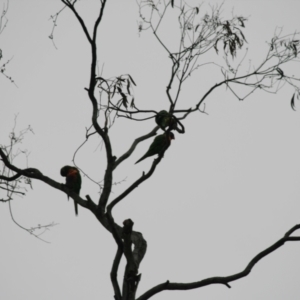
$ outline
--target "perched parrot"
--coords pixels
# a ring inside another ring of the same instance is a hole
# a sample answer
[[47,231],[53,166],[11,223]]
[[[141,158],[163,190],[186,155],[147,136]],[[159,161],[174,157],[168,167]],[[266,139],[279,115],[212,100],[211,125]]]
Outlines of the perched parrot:
[[140,158],[135,164],[136,164],[141,161],[148,157],[158,154],[164,153],[167,150],[171,143],[171,140],[176,138],[172,132],[165,132],[164,134],[156,136],[149,148],[145,155]]
[[[66,186],[72,191],[79,195],[79,194],[81,187],[81,176],[79,171],[76,167],[68,166],[64,166],[61,170],[60,172],[61,176],[66,177]],[[77,216],[78,214],[78,205],[74,200],[75,212]],[[69,195],[68,198],[69,200]]]
[[176,129],[176,121],[167,111],[163,110],[156,115],[155,120],[157,124],[161,129],[165,131],[166,127],[168,127],[168,126],[172,129]]

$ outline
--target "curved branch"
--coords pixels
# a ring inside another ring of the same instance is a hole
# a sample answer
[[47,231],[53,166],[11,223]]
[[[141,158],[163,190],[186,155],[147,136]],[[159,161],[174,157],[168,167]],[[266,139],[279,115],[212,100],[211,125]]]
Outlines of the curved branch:
[[67,0],[61,0],[66,6],[70,8],[75,15],[81,26],[90,44],[92,43],[92,40],[90,36],[86,26],[83,20],[77,12],[75,8],[74,9],[74,4],[71,3]]
[[104,178],[104,184],[103,191],[101,195],[99,201],[99,206],[103,213],[108,200],[111,190],[112,182],[113,180],[112,175],[114,159],[112,155],[112,150],[109,137],[106,130],[105,132],[100,126],[97,121],[98,115],[97,101],[95,97],[94,92],[97,80],[96,79],[97,50],[96,41],[96,37],[97,29],[102,19],[104,8],[107,0],[103,0],[100,10],[99,15],[95,23],[93,35],[93,39],[91,39],[84,22],[77,12],[74,7],[74,3],[72,4],[67,0],[61,0],[64,4],[68,6],[73,12],[81,25],[91,46],[92,54],[91,68],[90,79],[90,84],[88,89],[87,89],[89,97],[92,103],[93,108],[92,117],[92,123],[96,131],[100,135],[104,142],[106,150],[107,158],[107,167]]
[[171,73],[171,77],[169,82],[166,88],[166,92],[170,103],[171,109],[170,108],[170,113],[173,113],[174,107],[174,102],[170,93],[175,76],[180,66],[180,65],[177,59],[176,61],[171,53],[171,57],[173,64]]
[[[36,227],[32,227],[29,229],[24,227],[18,223],[15,219],[13,215],[11,206],[11,202],[9,200],[9,209],[12,221],[19,227],[29,233],[33,236],[42,241],[46,243],[51,243],[45,240],[40,237],[49,227],[53,227],[54,226],[59,224],[52,223],[47,225],[39,225]],[[35,234],[34,231],[38,229],[44,229],[43,232],[39,233],[40,234]]]
[[106,150],[107,158],[107,167],[104,178],[104,184],[103,191],[100,197],[99,201],[99,205],[100,209],[103,213],[111,191],[112,182],[113,180],[112,175],[114,159],[112,155],[112,150],[110,141],[109,137],[107,133],[107,129],[103,130],[97,122],[98,114],[97,100],[94,94],[95,88],[97,82],[96,75],[97,53],[97,47],[96,42],[97,30],[100,23],[102,19],[105,6],[106,0],[101,1],[101,6],[99,14],[95,22],[93,34],[93,38],[91,38],[87,30],[85,23],[75,9],[74,4],[76,1],[72,4],[67,0],[61,0],[64,4],[68,6],[73,12],[81,25],[91,46],[92,54],[90,81],[89,88],[87,89],[89,97],[91,101],[93,107],[92,118],[92,123],[96,131],[100,135],[104,142]]
[[[0,155],[2,160],[6,167],[7,167],[11,170],[21,175],[21,170],[16,167],[10,163],[10,162],[7,155],[5,153],[1,147],[0,148]],[[2,177],[4,177],[3,175]]]
[[117,278],[117,273],[122,255],[123,255],[123,251],[121,247],[118,246],[117,252],[116,253],[115,258],[113,262],[112,269],[110,275],[111,279],[115,294],[115,299],[117,300],[121,300],[122,298],[120,289]]
[[102,19],[105,6],[107,0],[102,0],[99,15],[95,23],[92,42],[91,46],[92,54],[91,73],[90,78],[90,83],[88,91],[89,97],[92,103],[93,109],[92,118],[92,122],[95,129],[102,138],[104,142],[106,150],[107,158],[107,167],[105,172],[103,192],[102,193],[99,200],[99,207],[101,211],[101,215],[105,211],[105,207],[111,192],[111,190],[113,179],[113,166],[116,158],[112,154],[112,150],[110,140],[107,131],[107,127],[103,131],[97,121],[98,116],[98,112],[97,101],[94,94],[95,89],[97,81],[96,78],[97,53],[97,47],[96,43],[97,33],[97,29]]
[[102,4],[101,7],[99,15],[95,23],[94,27],[93,38],[93,42],[96,43],[97,31],[99,25],[102,19],[105,6],[106,2],[106,0],[102,0],[101,3]]
[[[113,217],[111,213],[107,214],[107,220],[109,224],[109,228],[106,229],[110,231],[118,246],[118,247],[114,260],[110,274],[110,278],[112,283],[115,294],[115,300],[120,300],[122,299],[120,287],[118,281],[118,271],[121,259],[124,252],[124,245],[121,236],[122,233],[117,231],[117,225],[114,221]],[[105,219],[105,218],[102,214],[101,216],[101,220]]]
[[159,126],[156,126],[154,129],[147,134],[136,139],[135,140],[132,145],[126,153],[125,153],[116,160],[113,169],[114,169],[122,162],[130,156],[133,152],[138,144],[139,143],[153,136],[155,136],[156,133],[159,128]]
[[10,177],[8,177],[0,175],[0,179],[3,180],[7,181],[7,182],[16,180],[17,179],[23,175],[20,174],[15,174],[14,176]]
[[6,167],[13,171],[17,173],[17,174],[12,177],[21,176],[23,176],[34,179],[40,180],[54,188],[60,190],[64,192],[77,202],[77,203],[83,207],[91,210],[92,208],[92,204],[95,204],[91,201],[86,201],[84,200],[78,195],[74,192],[69,190],[70,189],[66,187],[66,185],[59,183],[48,177],[42,174],[39,170],[34,168],[20,169],[10,163],[7,157],[1,148],[0,149],[0,155]]
[[174,110],[173,114],[174,113],[176,113],[185,112],[184,116],[178,119],[180,119],[180,120],[185,118],[191,113],[199,110],[200,106],[211,92],[218,87],[224,84],[228,84],[230,82],[234,82],[237,80],[244,79],[252,76],[258,74],[255,70],[254,72],[241,76],[229,79],[226,79],[218,83],[217,83],[213,86],[203,95],[199,101],[195,106],[195,108],[183,109],[178,110]]
[[120,202],[123,199],[143,182],[149,178],[154,172],[157,166],[161,160],[163,156],[163,153],[162,153],[155,159],[154,160],[152,165],[150,169],[146,174],[143,172],[142,176],[138,179],[129,187],[120,195],[111,202],[107,207],[107,213],[110,214],[114,206]]
[[187,290],[194,289],[206,286],[213,284],[221,284],[225,285],[230,288],[229,282],[237,280],[247,276],[251,271],[256,263],[266,256],[273,252],[289,241],[300,241],[300,237],[291,237],[290,235],[295,231],[300,228],[300,223],[289,230],[284,236],[271,246],[261,252],[254,257],[248,264],[244,270],[236,274],[224,277],[213,277],[202,280],[197,282],[187,283],[171,283],[168,281],[164,283],[158,285],[149,290],[138,298],[137,300],[144,300],[148,299],[154,295],[165,290]]
[[[114,104],[110,103],[115,106],[109,106],[109,109],[115,110],[116,111],[130,114],[145,113],[154,113],[156,116],[157,112],[158,111],[152,110],[141,110],[136,108],[136,110],[134,111],[126,110],[120,109],[122,108],[116,107]],[[150,117],[152,118],[155,116]]]
[[149,118],[138,119],[122,115],[117,114],[117,117],[124,118],[128,119],[132,121],[132,120],[135,121],[139,121],[137,122],[149,120],[154,118],[154,116],[148,117]]

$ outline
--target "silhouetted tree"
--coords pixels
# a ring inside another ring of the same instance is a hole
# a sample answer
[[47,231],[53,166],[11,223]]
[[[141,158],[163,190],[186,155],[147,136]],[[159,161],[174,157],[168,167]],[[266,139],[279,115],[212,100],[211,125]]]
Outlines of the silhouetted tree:
[[[85,89],[92,109],[91,117],[92,125],[86,132],[86,143],[91,135],[97,135],[101,138],[106,152],[106,168],[99,199],[95,200],[87,194],[85,198],[80,196],[78,190],[74,191],[70,186],[60,183],[45,175],[37,168],[20,168],[14,162],[15,156],[27,154],[18,150],[17,146],[31,128],[30,127],[17,134],[14,128],[9,137],[9,144],[0,146],[2,170],[0,185],[1,191],[6,193],[0,201],[10,202],[16,194],[26,194],[26,184],[30,185],[32,180],[38,180],[68,195],[80,206],[92,212],[101,225],[110,232],[116,243],[116,253],[110,274],[115,300],[145,300],[164,290],[185,290],[194,289],[213,284],[222,284],[229,287],[231,282],[247,276],[257,262],[289,241],[300,241],[300,237],[292,235],[300,226],[296,225],[287,231],[283,237],[272,245],[255,256],[243,270],[235,274],[222,277],[213,277],[189,283],[174,283],[166,281],[150,289],[136,299],[136,293],[141,277],[139,266],[146,253],[147,243],[142,234],[133,229],[134,222],[130,219],[125,220],[121,226],[114,221],[113,209],[134,190],[157,172],[157,166],[168,153],[166,151],[174,134],[185,134],[184,121],[195,112],[205,113],[205,102],[219,86],[226,86],[238,100],[243,100],[258,90],[276,93],[285,83],[295,88],[289,102],[295,110],[295,101],[300,96],[299,83],[300,79],[286,73],[283,66],[298,59],[300,50],[298,33],[282,36],[278,31],[269,42],[269,48],[263,61],[256,67],[249,65],[246,70],[242,70],[247,52],[244,48],[247,41],[243,31],[248,21],[244,16],[234,16],[230,19],[222,20],[220,6],[211,7],[211,14],[200,15],[200,7],[191,7],[182,2],[172,0],[168,2],[141,1],[138,3],[141,20],[139,24],[139,31],[151,30],[157,41],[167,53],[171,64],[169,81],[166,88],[167,99],[164,111],[159,112],[154,106],[151,110],[142,109],[140,103],[134,97],[135,80],[128,73],[109,78],[97,72],[98,51],[98,29],[105,15],[107,0],[100,0],[100,9],[91,31],[87,29],[86,22],[77,9],[77,0],[60,0],[65,6],[52,18],[55,26],[62,10],[67,9],[73,13],[84,33],[92,54],[90,71],[89,86]],[[155,136],[161,130],[166,131],[157,136],[146,155],[148,160],[153,160],[149,170],[145,172],[130,185],[125,188],[121,194],[116,197],[112,195],[113,175],[121,164],[132,155],[138,144]],[[115,157],[110,138],[110,130],[121,116],[133,122],[153,119],[153,129],[132,141],[131,147],[120,157]],[[215,64],[223,75],[223,80],[215,84],[201,96],[196,95],[192,106],[187,106],[181,97],[181,92],[186,81],[206,64]],[[171,15],[178,18],[178,39],[175,47],[170,45],[161,37],[159,31],[163,21]],[[119,282],[117,276],[121,259],[124,254],[126,261],[123,282]],[[204,57],[208,52],[224,64],[213,62],[199,63],[199,57]],[[50,37],[54,40],[54,26]],[[238,59],[239,51],[243,54],[242,59]],[[79,165],[74,170],[83,172]],[[31,228],[28,232],[33,233],[36,228]]]

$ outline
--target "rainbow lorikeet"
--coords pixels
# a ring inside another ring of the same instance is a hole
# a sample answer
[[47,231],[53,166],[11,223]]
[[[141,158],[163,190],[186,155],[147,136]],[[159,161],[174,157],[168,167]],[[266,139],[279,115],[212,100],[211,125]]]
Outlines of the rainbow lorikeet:
[[172,129],[176,129],[176,121],[172,116],[171,114],[164,110],[162,110],[156,115],[155,120],[157,124],[161,129],[165,131],[166,127],[168,127]]
[[[79,195],[79,194],[81,187],[81,181],[82,183],[81,176],[79,171],[76,167],[68,166],[64,166],[61,170],[60,172],[61,176],[66,177],[66,186],[72,191]],[[78,205],[74,200],[75,212],[77,216],[78,214]],[[69,200],[69,195],[68,198]]]
[[136,164],[141,161],[148,157],[158,154],[158,155],[165,152],[167,150],[171,143],[171,140],[176,138],[172,132],[165,132],[165,133],[156,137],[150,146],[148,150],[145,154],[145,155],[140,158],[135,164]]

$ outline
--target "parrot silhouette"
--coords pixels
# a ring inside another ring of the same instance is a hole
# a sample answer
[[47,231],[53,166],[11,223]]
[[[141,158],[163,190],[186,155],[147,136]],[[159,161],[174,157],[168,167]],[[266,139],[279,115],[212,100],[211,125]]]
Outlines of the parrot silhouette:
[[172,117],[172,115],[165,110],[162,110],[156,115],[155,120],[157,124],[161,129],[165,131],[167,126],[168,127],[172,130],[177,128],[176,120]]
[[[72,191],[79,195],[79,194],[81,187],[81,181],[82,183],[81,176],[79,171],[76,167],[68,166],[64,166],[60,171],[61,176],[66,177],[66,186]],[[77,216],[78,214],[78,204],[77,204],[74,199],[75,213]],[[68,194],[68,198],[69,200],[69,196]]]
[[136,164],[148,157],[158,154],[158,155],[165,152],[167,150],[171,143],[171,140],[176,138],[172,132],[165,132],[165,133],[156,137],[150,146],[148,150],[135,164]]

